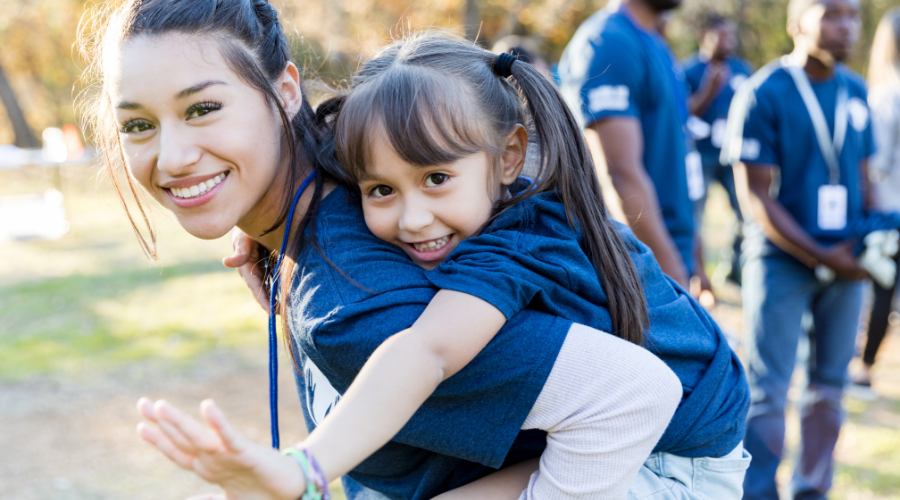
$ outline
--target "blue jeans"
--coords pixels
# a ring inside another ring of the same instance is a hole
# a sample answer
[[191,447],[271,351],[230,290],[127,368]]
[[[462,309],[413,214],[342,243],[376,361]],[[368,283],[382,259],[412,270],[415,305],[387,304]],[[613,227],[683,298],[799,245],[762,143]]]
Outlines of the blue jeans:
[[824,499],[832,484],[833,452],[842,422],[841,398],[848,365],[853,355],[861,303],[862,282],[839,280],[826,284],[819,283],[812,270],[786,254],[749,257],[743,269],[743,306],[745,339],[747,348],[747,374],[751,392],[751,402],[744,444],[754,458],[744,481],[744,500],[779,500],[774,474],[783,456],[787,392],[795,365],[805,314],[811,313],[812,324],[808,331],[810,349],[806,364],[806,387],[798,403],[801,421],[800,455],[792,481],[792,495],[795,500]]
[[639,471],[628,492],[627,500],[737,500],[741,498],[742,484],[746,470],[751,462],[751,457],[740,443],[734,450],[724,457],[718,458],[707,457],[697,458],[682,457],[667,453],[652,453]]

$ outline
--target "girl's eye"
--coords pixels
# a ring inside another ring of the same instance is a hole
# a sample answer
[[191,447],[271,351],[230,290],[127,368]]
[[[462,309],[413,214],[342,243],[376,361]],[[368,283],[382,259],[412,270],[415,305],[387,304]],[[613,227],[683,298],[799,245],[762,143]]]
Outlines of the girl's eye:
[[127,134],[134,133],[139,133],[153,128],[151,124],[145,120],[137,119],[126,121],[121,127],[119,132]]
[[185,113],[186,117],[188,120],[202,116],[222,108],[222,103],[215,101],[207,101],[194,104],[187,109]]
[[425,185],[428,187],[434,187],[444,183],[450,178],[447,174],[439,173],[432,173],[427,176],[425,180]]
[[384,185],[379,185],[372,188],[369,192],[369,196],[376,198],[381,198],[386,197],[393,194],[393,189],[388,186]]

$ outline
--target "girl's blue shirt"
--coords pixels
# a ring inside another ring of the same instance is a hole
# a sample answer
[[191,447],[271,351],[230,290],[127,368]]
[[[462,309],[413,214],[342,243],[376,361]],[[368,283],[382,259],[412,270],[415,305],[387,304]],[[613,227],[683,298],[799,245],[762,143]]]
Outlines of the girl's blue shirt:
[[[607,332],[613,331],[607,297],[591,262],[584,251],[582,234],[570,226],[562,203],[556,193],[543,193],[514,205],[503,213],[478,236],[462,241],[445,262],[425,275],[438,288],[460,291],[480,298],[492,304],[510,318],[525,310],[540,311]],[[639,272],[648,306],[649,326],[645,336],[645,346],[664,361],[678,376],[682,383],[684,394],[682,402],[655,450],[688,457],[723,456],[734,449],[743,438],[749,401],[749,391],[742,366],[718,327],[705,310],[676,283],[662,272],[649,248],[638,240],[626,226],[615,223]]]
[[[526,310],[514,316],[474,360],[443,383],[390,443],[349,473],[351,480],[396,499],[426,499],[485,475],[504,463],[539,456],[545,445],[545,434],[539,431],[520,431],[548,376],[572,322],[542,312]],[[307,426],[311,431],[337,402],[376,348],[388,337],[413,325],[438,290],[402,250],[373,236],[366,227],[358,199],[343,188],[337,188],[322,201],[315,221],[316,237],[321,251],[307,241],[297,259],[290,301],[290,325],[298,371],[296,380]]]

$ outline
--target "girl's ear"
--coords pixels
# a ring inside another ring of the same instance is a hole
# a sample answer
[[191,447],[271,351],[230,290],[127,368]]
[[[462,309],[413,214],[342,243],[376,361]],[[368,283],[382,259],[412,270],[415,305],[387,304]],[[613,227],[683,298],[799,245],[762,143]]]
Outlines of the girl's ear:
[[285,68],[275,86],[281,98],[283,107],[288,116],[293,118],[300,109],[302,105],[303,94],[300,84],[299,70],[294,63],[289,62]]
[[503,185],[510,185],[514,183],[521,173],[524,166],[528,144],[528,132],[521,124],[517,124],[508,136],[504,152],[502,156],[502,169],[500,178]]

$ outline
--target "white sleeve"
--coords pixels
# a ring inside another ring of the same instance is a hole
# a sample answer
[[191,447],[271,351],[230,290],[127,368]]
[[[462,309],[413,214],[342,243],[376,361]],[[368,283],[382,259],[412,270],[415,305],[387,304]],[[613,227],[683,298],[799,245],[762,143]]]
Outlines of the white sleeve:
[[871,125],[876,147],[876,152],[870,160],[869,165],[870,169],[888,173],[893,169],[898,168],[900,148],[900,95],[891,88],[885,87],[874,87],[869,94],[869,104],[872,123]]
[[522,429],[542,429],[548,432],[547,447],[540,459],[540,469],[531,476],[528,488],[520,495],[520,500],[617,500],[625,498],[631,482],[664,432],[682,397],[682,386],[677,376],[658,358],[643,348],[608,334],[576,323],[570,330],[544,387]]

